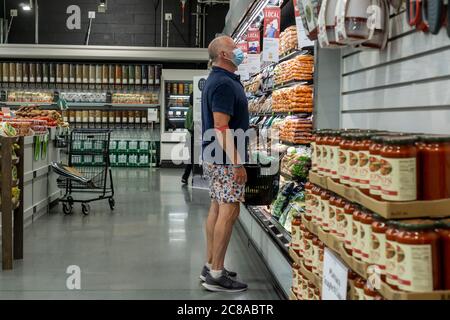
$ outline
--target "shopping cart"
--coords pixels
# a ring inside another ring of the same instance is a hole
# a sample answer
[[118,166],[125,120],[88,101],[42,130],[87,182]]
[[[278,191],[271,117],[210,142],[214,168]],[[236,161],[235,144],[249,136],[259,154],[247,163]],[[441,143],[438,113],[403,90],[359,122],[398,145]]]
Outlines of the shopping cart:
[[[107,199],[112,211],[115,205],[113,179],[112,179],[109,154],[110,137],[111,133],[109,129],[74,129],[70,134],[68,146],[68,165],[52,163],[52,168],[59,175],[57,182],[59,188],[65,190],[65,194],[59,201],[63,203],[63,213],[70,214],[73,209],[74,203],[81,203],[83,215],[88,215],[90,211],[89,203],[95,201]],[[86,193],[88,196],[76,199],[71,195],[74,193]]]

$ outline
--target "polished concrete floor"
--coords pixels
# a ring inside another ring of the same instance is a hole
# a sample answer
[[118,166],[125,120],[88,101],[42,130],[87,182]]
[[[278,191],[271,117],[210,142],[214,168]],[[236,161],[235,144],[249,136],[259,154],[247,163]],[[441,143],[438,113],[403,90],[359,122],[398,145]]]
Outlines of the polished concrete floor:
[[[268,273],[252,246],[248,245],[242,230],[236,228],[229,247],[226,263],[227,267],[237,271],[240,278],[249,284],[249,291],[240,294],[212,293],[205,291],[197,279],[204,260],[204,233],[203,226],[209,202],[207,192],[180,186],[181,171],[174,169],[149,170],[117,169],[113,173],[116,189],[116,210],[111,212],[106,201],[93,203],[90,216],[82,216],[80,205],[76,206],[72,215],[64,216],[60,205],[53,208],[51,213],[40,218],[25,230],[24,260],[16,262],[13,271],[0,271],[0,299],[278,299]],[[67,268],[72,265],[79,266],[81,273],[81,290],[67,290]]]

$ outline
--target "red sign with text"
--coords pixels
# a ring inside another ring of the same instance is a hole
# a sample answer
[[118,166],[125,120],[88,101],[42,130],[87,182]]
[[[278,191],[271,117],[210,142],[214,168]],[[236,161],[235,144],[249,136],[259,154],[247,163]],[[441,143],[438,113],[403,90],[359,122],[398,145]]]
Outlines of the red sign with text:
[[261,50],[260,45],[260,30],[258,29],[249,29],[247,36],[248,50],[249,54],[259,54]]
[[266,7],[264,10],[264,38],[279,38],[280,34],[280,26],[281,9],[278,7]]

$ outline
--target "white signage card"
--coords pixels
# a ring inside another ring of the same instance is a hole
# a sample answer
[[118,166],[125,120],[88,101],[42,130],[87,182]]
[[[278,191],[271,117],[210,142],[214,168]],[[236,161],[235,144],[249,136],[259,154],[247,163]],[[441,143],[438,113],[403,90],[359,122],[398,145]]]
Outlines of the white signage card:
[[249,74],[252,75],[260,72],[261,68],[261,61],[260,54],[249,54],[248,57],[248,64]]
[[304,48],[310,46],[314,46],[314,42],[310,40],[307,36],[301,17],[301,16],[297,17],[296,18],[296,27],[297,31],[298,43],[300,48]]
[[263,53],[263,61],[268,62],[279,62],[279,39],[275,38],[264,38],[263,47],[264,48]]
[[241,81],[245,81],[249,79],[250,77],[249,71],[249,67],[248,63],[244,63],[240,65],[239,66],[237,71],[236,74],[240,75],[241,79]]
[[148,122],[157,122],[158,120],[158,109],[148,109],[148,116],[147,118]]
[[329,249],[325,247],[324,254],[323,279],[322,286],[322,300],[346,300],[347,296],[348,269],[340,259]]

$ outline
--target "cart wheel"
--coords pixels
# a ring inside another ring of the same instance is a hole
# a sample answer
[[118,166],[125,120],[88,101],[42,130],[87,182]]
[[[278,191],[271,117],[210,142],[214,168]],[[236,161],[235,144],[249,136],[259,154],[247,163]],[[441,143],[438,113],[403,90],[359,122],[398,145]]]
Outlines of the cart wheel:
[[115,204],[115,200],[113,198],[109,198],[108,200],[110,207],[111,210],[114,210]]
[[70,207],[73,207],[74,203],[74,200],[72,196],[68,196],[67,199],[67,201]]
[[66,203],[63,203],[63,210],[64,214],[68,215],[72,213],[72,211],[73,207],[70,205]]
[[90,207],[89,204],[82,204],[82,212],[84,215],[88,215],[90,211]]

